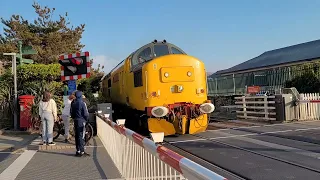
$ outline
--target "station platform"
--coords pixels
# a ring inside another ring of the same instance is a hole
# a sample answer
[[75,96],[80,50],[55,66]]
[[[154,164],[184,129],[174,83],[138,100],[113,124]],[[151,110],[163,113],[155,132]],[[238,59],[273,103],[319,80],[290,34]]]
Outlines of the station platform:
[[120,174],[98,137],[94,137],[91,141],[89,146],[86,146],[86,152],[91,155],[88,157],[75,157],[75,145],[73,141],[69,144],[63,142],[63,136],[56,140],[56,146],[38,145],[41,141],[41,137],[39,137],[32,142],[29,146],[20,152],[14,153],[11,156],[0,163],[0,180],[22,180],[65,179],[63,180],[72,179],[109,179],[118,180],[122,179]]

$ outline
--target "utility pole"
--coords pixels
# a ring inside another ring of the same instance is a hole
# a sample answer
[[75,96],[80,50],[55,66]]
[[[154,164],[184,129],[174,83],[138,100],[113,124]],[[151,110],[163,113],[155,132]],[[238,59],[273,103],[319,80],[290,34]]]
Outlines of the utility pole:
[[14,98],[13,102],[14,106],[13,112],[14,110],[14,130],[18,130],[17,108],[17,79],[16,62],[16,58],[17,54],[15,53],[3,53],[3,55],[12,56],[12,63],[14,79]]

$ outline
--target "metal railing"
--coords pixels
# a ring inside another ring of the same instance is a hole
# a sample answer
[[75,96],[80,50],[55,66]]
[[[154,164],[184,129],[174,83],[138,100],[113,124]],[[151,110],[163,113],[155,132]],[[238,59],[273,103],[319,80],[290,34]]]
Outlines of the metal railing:
[[97,126],[97,133],[108,153],[124,179],[173,179],[208,180],[225,180],[227,179],[188,159],[170,150],[163,146],[157,144],[153,141],[134,132],[118,125],[108,119],[98,115],[96,118]]

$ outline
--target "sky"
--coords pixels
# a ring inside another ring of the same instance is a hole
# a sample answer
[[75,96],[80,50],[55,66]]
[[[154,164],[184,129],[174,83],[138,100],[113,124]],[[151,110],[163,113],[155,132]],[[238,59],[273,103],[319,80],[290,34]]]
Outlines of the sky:
[[[159,1],[135,0],[54,0],[37,0],[40,5],[56,8],[55,19],[60,14],[67,12],[72,25],[87,24],[81,42],[86,45],[83,51],[89,51],[95,66],[100,63],[105,66],[104,72],[109,71],[132,52],[155,39],[160,40],[165,39],[181,48],[188,54],[198,58],[204,62],[208,72],[213,72],[231,67],[257,56],[266,51],[314,40],[320,39],[320,0],[314,0],[303,1],[299,0],[226,0],[222,1],[214,0],[163,0]],[[18,14],[29,20],[35,19],[36,15],[32,6],[33,0],[1,0],[0,17],[7,19],[13,14]],[[3,33],[3,25],[0,24],[0,33]]]

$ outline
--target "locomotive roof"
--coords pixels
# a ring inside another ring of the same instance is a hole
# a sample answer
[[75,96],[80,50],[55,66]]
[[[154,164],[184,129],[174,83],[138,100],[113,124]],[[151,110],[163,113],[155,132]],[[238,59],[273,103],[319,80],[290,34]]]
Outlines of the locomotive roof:
[[169,43],[166,42],[166,40],[160,41],[154,40],[153,42],[149,43],[146,44],[142,46],[130,54],[128,57],[117,64],[117,66],[116,66],[107,74],[101,78],[101,82],[106,76],[107,78],[111,76],[111,74],[124,64],[125,60],[129,57],[135,55],[139,50],[143,48],[152,46],[153,45],[158,45],[165,44],[180,50],[184,53],[186,53],[180,49],[180,48],[173,44]]

